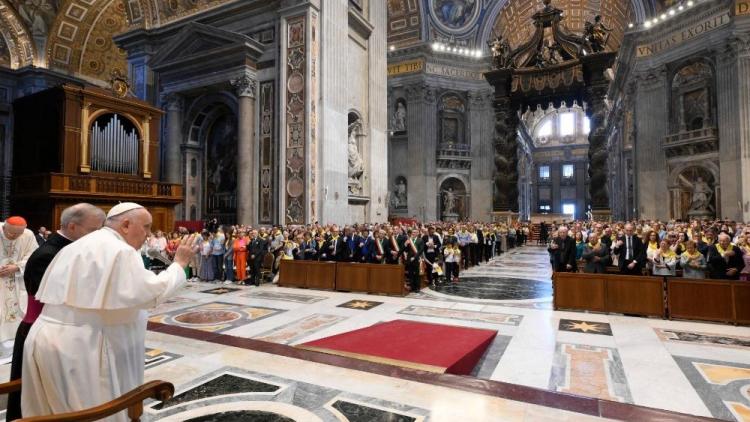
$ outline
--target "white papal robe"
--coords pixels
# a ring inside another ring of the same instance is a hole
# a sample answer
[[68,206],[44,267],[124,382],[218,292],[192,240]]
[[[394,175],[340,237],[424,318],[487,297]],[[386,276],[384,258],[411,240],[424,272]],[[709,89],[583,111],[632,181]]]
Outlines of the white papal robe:
[[[32,328],[25,343],[23,370],[22,410],[24,417],[54,414],[80,410],[107,402],[143,384],[144,368],[144,344],[148,309],[162,302],[184,285],[186,281],[184,269],[175,263],[158,275],[145,269],[139,252],[127,244],[118,233],[108,228],[103,228],[84,237],[64,249],[53,259],[42,280],[36,297],[46,306]],[[127,416],[124,410],[108,421],[127,421]]]
[[38,245],[34,234],[26,228],[19,237],[13,240],[7,239],[2,228],[4,224],[0,224],[0,242],[2,246],[0,250],[0,265],[13,264],[18,266],[19,270],[10,276],[0,277],[0,342],[14,339],[18,326],[24,317],[27,301],[27,297],[23,277],[26,263],[31,255],[37,249]]

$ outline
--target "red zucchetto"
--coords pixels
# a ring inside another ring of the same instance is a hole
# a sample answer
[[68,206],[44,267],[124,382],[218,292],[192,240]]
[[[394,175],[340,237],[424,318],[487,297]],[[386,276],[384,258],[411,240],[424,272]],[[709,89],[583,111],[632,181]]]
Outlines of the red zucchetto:
[[23,226],[23,227],[27,226],[27,222],[26,221],[23,217],[17,216],[13,216],[6,219],[5,223],[10,225],[19,226]]

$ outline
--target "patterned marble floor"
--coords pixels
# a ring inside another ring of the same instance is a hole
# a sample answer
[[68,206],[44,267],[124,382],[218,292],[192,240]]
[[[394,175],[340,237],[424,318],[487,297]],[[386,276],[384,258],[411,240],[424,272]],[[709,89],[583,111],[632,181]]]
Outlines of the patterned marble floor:
[[[144,420],[191,421],[265,420],[272,421],[417,421],[594,420],[601,416],[630,420],[696,420],[673,414],[656,414],[628,404],[731,421],[750,421],[750,328],[611,315],[552,311],[549,294],[520,299],[486,299],[451,295],[447,292],[428,290],[404,298],[282,288],[271,285],[245,287],[190,283],[179,295],[151,311],[150,330],[147,336],[146,378],[171,381],[177,388],[176,397],[165,404],[149,403]],[[370,367],[317,354],[305,354],[291,346],[393,319],[405,319],[496,330],[497,336],[470,377],[435,376],[399,368]],[[511,279],[533,283],[551,283],[545,250],[527,246],[467,272],[461,277],[481,279]],[[10,365],[2,365],[0,375],[7,377]],[[596,409],[615,409],[606,414]]]

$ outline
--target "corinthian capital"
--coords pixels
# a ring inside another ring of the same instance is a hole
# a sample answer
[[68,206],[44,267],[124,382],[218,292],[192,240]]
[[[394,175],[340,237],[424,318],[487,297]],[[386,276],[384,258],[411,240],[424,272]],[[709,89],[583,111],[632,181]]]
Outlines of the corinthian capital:
[[255,94],[257,82],[253,76],[247,73],[244,74],[236,79],[231,80],[231,84],[235,89],[236,95],[239,97],[245,97],[256,98],[256,94]]

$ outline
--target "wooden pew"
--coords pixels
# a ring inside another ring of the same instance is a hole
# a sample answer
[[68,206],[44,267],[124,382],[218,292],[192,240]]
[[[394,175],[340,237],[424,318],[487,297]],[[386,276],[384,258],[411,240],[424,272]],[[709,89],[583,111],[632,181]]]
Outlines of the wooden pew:
[[309,288],[325,290],[335,290],[336,266],[336,262],[325,262],[298,260],[281,260],[280,264],[278,285],[282,287],[286,287]]
[[738,324],[745,324],[750,323],[750,283],[742,281],[701,279],[667,278],[667,290],[669,318],[715,321]]
[[404,265],[352,263],[336,263],[336,290],[342,291],[359,292],[378,294],[404,296]]
[[556,272],[553,276],[553,302],[555,310],[564,309],[632,314],[636,315],[665,317],[663,277],[631,276],[608,274],[563,273]]
[[[142,385],[121,396],[116,399],[98,406],[76,412],[19,419],[15,422],[81,422],[96,421],[115,414],[126,409],[131,422],[139,422],[143,412],[143,400],[150,398],[163,401],[173,398],[174,386],[168,382],[155,380]],[[0,385],[0,394],[6,394],[21,390],[22,380],[11,381]]]

